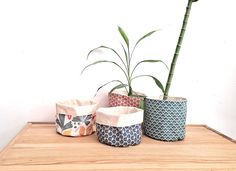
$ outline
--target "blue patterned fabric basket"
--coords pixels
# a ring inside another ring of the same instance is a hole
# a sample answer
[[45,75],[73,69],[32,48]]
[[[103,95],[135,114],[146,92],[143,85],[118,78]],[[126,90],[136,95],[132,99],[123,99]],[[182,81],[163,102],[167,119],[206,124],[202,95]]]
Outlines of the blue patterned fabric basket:
[[146,98],[144,104],[145,108],[144,117],[144,134],[150,137],[158,140],[171,141],[175,141],[184,139],[186,130],[185,129],[186,118],[187,108],[187,100],[184,98],[179,98],[175,97],[177,98],[172,98],[165,100]]
[[122,147],[127,147],[127,146],[140,144],[141,140],[142,132],[141,124],[131,125],[133,126],[120,127],[116,127],[99,124],[97,122],[96,126],[97,136],[100,143],[101,141],[101,143],[113,146]]
[[143,111],[144,110],[133,107],[124,107],[118,106],[120,107],[100,108],[98,109],[96,113],[96,129],[97,135],[99,142],[100,142],[107,145],[118,147],[125,147],[140,144],[142,136],[142,127],[141,125],[143,121]]

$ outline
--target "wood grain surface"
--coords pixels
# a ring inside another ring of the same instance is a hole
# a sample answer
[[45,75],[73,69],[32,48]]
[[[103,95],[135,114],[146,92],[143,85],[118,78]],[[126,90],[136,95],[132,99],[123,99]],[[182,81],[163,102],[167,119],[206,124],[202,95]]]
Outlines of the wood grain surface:
[[78,171],[82,170],[99,171],[112,171],[133,170],[144,171],[148,170],[163,171],[198,171],[202,170],[207,171],[236,171],[236,144],[204,126],[187,126],[186,138],[182,141],[174,142],[169,142],[157,141],[144,136],[140,145],[122,148],[116,147],[112,147],[99,143],[95,134],[90,136],[73,138],[62,136],[56,133],[54,124],[50,123],[28,123],[25,127],[0,154],[0,171],[31,171],[35,170],[46,171]]

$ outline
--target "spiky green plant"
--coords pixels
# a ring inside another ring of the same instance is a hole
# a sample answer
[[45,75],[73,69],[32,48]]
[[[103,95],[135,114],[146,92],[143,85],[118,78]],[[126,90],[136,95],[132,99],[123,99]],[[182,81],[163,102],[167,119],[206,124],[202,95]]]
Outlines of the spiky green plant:
[[168,96],[169,91],[172,81],[172,79],[173,77],[176,64],[178,58],[182,43],[184,36],[184,32],[185,34],[187,24],[190,14],[192,3],[193,2],[199,1],[197,0],[188,0],[188,4],[187,5],[185,14],[181,30],[176,47],[174,55],[172,61],[171,66],[168,77],[166,84],[165,90],[164,93],[164,100],[166,100]]
[[121,42],[123,53],[122,55],[112,48],[107,46],[103,46],[103,45],[93,49],[88,53],[87,58],[88,59],[92,52],[93,52],[99,49],[104,49],[109,50],[114,53],[115,57],[117,57],[119,61],[119,63],[113,60],[99,60],[91,63],[84,67],[83,71],[82,69],[82,74],[88,67],[101,63],[110,63],[118,67],[125,77],[126,79],[126,83],[121,82],[123,81],[117,80],[113,80],[104,84],[104,85],[100,86],[97,90],[98,91],[103,87],[113,82],[117,82],[118,84],[114,87],[113,87],[109,93],[110,93],[117,89],[124,88],[126,89],[128,96],[130,96],[135,95],[132,86],[132,81],[137,78],[142,77],[149,77],[153,79],[157,85],[162,91],[164,94],[164,88],[161,82],[155,77],[151,75],[138,75],[134,76],[135,70],[143,63],[154,63],[158,62],[163,63],[166,67],[166,64],[161,60],[157,60],[151,59],[143,60],[139,62],[134,65],[132,64],[131,66],[133,55],[137,46],[138,46],[141,41],[150,36],[158,30],[155,30],[148,33],[141,37],[135,44],[133,48],[130,47],[130,44],[128,36],[122,28],[118,26],[118,30],[125,43],[125,47]]

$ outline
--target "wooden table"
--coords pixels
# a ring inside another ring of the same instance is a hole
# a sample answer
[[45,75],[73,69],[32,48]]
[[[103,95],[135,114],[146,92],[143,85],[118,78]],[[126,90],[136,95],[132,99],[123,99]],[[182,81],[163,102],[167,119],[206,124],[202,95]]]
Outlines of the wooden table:
[[29,123],[0,154],[0,171],[31,171],[35,170],[46,171],[76,171],[85,170],[98,171],[96,170],[105,171],[140,170],[167,171],[171,170],[186,171],[186,170],[193,171],[207,170],[208,171],[224,171],[222,170],[232,171],[236,170],[236,144],[204,126],[187,126],[187,134],[185,140],[177,142],[167,142],[157,141],[144,136],[141,144],[136,146],[123,148],[112,147],[99,143],[96,138],[96,133],[90,136],[75,138],[61,136],[55,132],[54,124],[50,123]]

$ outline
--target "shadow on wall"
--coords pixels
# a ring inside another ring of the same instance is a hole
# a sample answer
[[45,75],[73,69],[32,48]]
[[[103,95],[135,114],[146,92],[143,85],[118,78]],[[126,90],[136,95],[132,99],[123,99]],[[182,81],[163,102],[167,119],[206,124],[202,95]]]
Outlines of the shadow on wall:
[[236,140],[236,127],[235,123],[236,119],[236,107],[235,103],[236,99],[236,79],[235,75],[236,73],[236,69],[232,64],[228,64],[227,67],[229,68],[224,68],[225,72],[223,77],[221,79],[221,85],[217,84],[218,80],[216,81],[215,82],[214,86],[215,88],[209,92],[211,98],[214,99],[208,107],[212,109],[211,110],[207,119],[207,124],[211,127],[224,134]]
[[94,102],[95,101],[98,103],[98,107],[107,107],[108,105],[108,95],[109,91],[107,90],[100,90],[94,98]]

